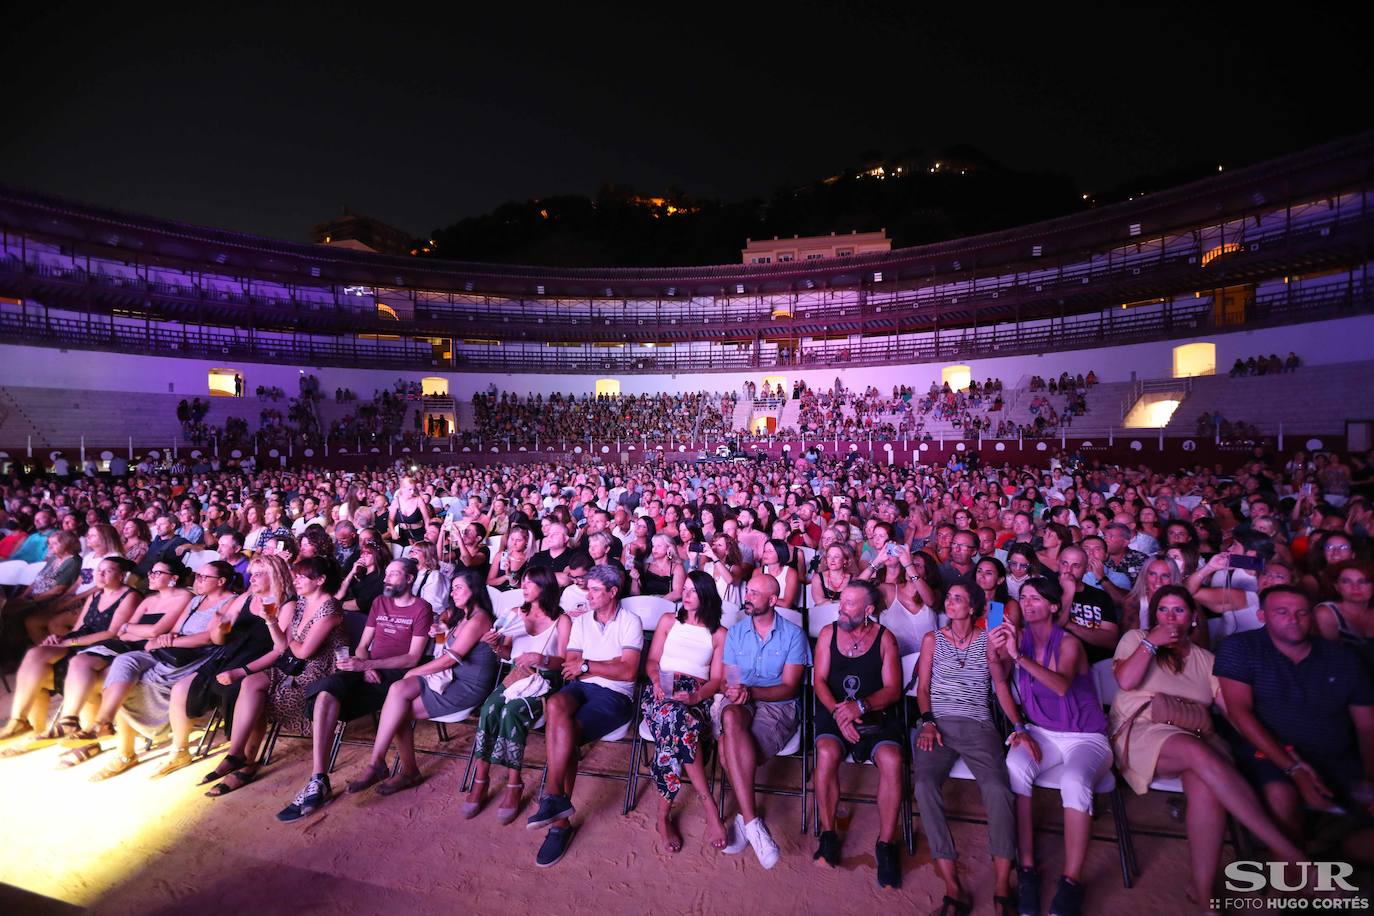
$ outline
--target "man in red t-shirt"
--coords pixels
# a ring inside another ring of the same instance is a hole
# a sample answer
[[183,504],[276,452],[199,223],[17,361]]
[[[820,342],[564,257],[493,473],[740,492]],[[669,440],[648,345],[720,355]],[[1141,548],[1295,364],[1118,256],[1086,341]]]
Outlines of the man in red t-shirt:
[[332,795],[327,773],[336,724],[382,710],[390,685],[420,662],[434,617],[430,603],[410,593],[418,571],[414,559],[393,560],[385,569],[383,594],[373,601],[361,637],[353,655],[338,662],[338,671],[311,684],[305,697],[306,709],[312,717],[313,775],[297,798],[276,816],[284,823],[302,818],[321,808]]

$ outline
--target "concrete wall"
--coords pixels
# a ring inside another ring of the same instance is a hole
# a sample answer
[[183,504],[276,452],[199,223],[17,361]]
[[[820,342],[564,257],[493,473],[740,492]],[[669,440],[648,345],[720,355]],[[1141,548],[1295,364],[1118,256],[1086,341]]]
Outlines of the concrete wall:
[[[207,395],[209,369],[224,368],[241,370],[249,397],[258,385],[275,385],[294,395],[302,371],[314,373],[327,393],[343,385],[367,399],[377,387],[389,387],[398,377],[397,371],[238,363],[19,346],[0,344],[0,385]],[[1349,362],[1374,358],[1369,342],[1374,336],[1374,316],[1369,315],[1299,325],[1211,335],[1200,339],[1216,342],[1218,372],[1226,372],[1237,357],[1294,351],[1309,365]],[[999,377],[1010,387],[1032,373],[1044,376],[1095,371],[1103,382],[1171,376],[1173,347],[1190,341],[1180,340],[1087,350],[967,361],[974,379]],[[838,374],[851,389],[874,385],[889,391],[896,384],[911,384],[919,391],[939,380],[942,362],[899,366],[683,375],[618,375],[623,394],[679,390],[737,390],[748,380],[761,381],[764,376],[783,376],[789,384],[800,376],[816,387],[831,386]],[[438,374],[450,379],[450,394],[463,400],[492,383],[501,389],[522,393],[593,392],[599,375],[566,376],[418,371],[398,374],[412,381]]]

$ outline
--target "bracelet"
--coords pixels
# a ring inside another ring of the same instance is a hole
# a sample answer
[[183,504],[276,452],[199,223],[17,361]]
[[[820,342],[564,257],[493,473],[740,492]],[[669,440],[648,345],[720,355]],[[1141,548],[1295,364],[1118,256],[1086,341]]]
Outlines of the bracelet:
[[1157,656],[1159,649],[1158,647],[1146,638],[1141,637],[1140,646],[1146,649],[1152,657]]
[[1296,771],[1305,767],[1306,765],[1304,761],[1300,760],[1295,760],[1293,764],[1283,770],[1284,776],[1292,776]]
[[868,707],[864,700],[856,698],[855,702],[861,716],[866,714],[868,711]]
[[1028,728],[1025,723],[1018,723],[1013,725],[1013,731],[1016,733],[1028,733]]

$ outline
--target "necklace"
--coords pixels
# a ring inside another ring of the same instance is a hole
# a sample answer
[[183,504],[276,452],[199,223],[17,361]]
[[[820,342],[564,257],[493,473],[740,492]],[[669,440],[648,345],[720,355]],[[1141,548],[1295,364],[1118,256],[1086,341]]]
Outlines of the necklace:
[[952,627],[947,627],[948,632],[947,637],[955,656],[955,661],[960,669],[964,669],[976,637],[976,630],[971,630],[964,645],[962,654],[960,654],[960,646],[953,637],[954,632]]
[[868,622],[866,622],[854,631],[857,635],[854,638],[852,643],[846,651],[846,655],[852,657],[858,653],[859,647],[865,638]]

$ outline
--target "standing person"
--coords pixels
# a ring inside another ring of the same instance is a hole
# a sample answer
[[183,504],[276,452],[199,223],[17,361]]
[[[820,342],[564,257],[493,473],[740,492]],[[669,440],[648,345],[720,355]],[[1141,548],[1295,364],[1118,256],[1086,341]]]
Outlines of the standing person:
[[[402,678],[391,683],[382,709],[370,761],[360,778],[347,786],[351,795],[376,785],[378,794],[389,795],[417,785],[422,779],[415,754],[412,722],[446,716],[476,708],[491,689],[500,662],[490,644],[482,639],[496,621],[480,569],[460,570],[451,587],[452,608],[444,625],[434,635],[440,646],[435,658],[406,672]],[[396,774],[387,780],[386,752],[394,740],[401,760]]]
[[[1292,862],[1301,854],[1266,815],[1259,799],[1231,762],[1223,741],[1213,730],[1209,708],[1221,690],[1213,671],[1214,655],[1191,641],[1188,633],[1199,624],[1200,615],[1192,595],[1181,585],[1165,585],[1155,591],[1148,605],[1148,628],[1128,631],[1117,647],[1113,668],[1120,689],[1111,708],[1111,733],[1118,765],[1124,779],[1137,794],[1144,794],[1155,777],[1180,777],[1187,802],[1187,829],[1192,867],[1191,901],[1198,904],[1213,898],[1228,810],[1275,854]],[[1166,702],[1172,712],[1161,715]]]
[[[955,583],[944,598],[948,624],[924,636],[918,664],[918,702],[921,712],[914,760],[916,800],[930,841],[932,862],[945,887],[941,913],[950,916],[965,916],[972,911],[972,901],[959,880],[955,866],[956,850],[945,817],[942,786],[955,762],[962,757],[974,776],[987,812],[990,851],[995,865],[993,907],[1000,915],[1016,909],[1011,869],[1016,852],[1014,803],[1004,759],[1004,744],[993,722],[989,699],[992,692],[988,631],[974,626],[985,606],[982,589],[971,590],[965,583]],[[1027,733],[1005,680],[997,682],[997,700],[1015,728],[1010,743],[1020,747]]]
[[390,539],[403,547],[424,540],[426,529],[431,521],[428,501],[419,493],[414,479],[404,475],[400,480],[396,493],[389,506],[388,517],[390,521]]
[[798,701],[805,667],[811,662],[810,646],[802,629],[776,613],[778,586],[777,579],[757,572],[744,587],[743,618],[727,634],[723,657],[727,682],[724,705],[719,707],[721,754],[739,810],[731,827],[731,839],[724,852],[737,855],[750,845],[763,868],[772,869],[779,857],[779,849],[762,817],[758,814],[754,789],[755,774],[760,761],[772,758],[786,746],[801,725],[801,709]]
[[1040,913],[1040,881],[1035,868],[1032,794],[1035,779],[1042,770],[1062,764],[1060,793],[1063,806],[1065,855],[1063,872],[1051,904],[1051,913],[1075,916],[1083,911],[1082,871],[1090,838],[1095,785],[1112,765],[1112,751],[1106,736],[1107,722],[1082,644],[1055,621],[1063,597],[1055,580],[1036,576],[1023,583],[1020,599],[1023,627],[1019,633],[1010,622],[988,634],[995,651],[991,666],[1000,691],[1015,676],[1024,714],[1025,735],[1007,757],[1008,778],[1017,798],[1018,855],[1020,864],[1017,893],[1020,913]]
[[709,735],[709,702],[716,696],[723,679],[723,652],[726,632],[721,626],[721,601],[711,577],[701,570],[687,574],[682,593],[682,608],[674,615],[663,614],[656,627],[646,666],[650,688],[643,693],[642,712],[653,734],[654,752],[649,762],[661,799],[657,828],[669,852],[679,852],[682,847],[682,836],[672,820],[672,805],[681,787],[684,770],[702,802],[715,850],[726,846],[726,834],[709,789],[705,767],[705,737]]
[[902,697],[901,667],[896,638],[876,621],[884,601],[872,583],[852,583],[842,592],[838,620],[822,629],[817,640],[815,676],[816,716],[816,762],[815,787],[821,832],[815,858],[834,868],[840,861],[840,840],[835,824],[839,792],[838,769],[848,754],[859,764],[873,759],[879,769],[879,835],[875,850],[879,887],[901,887],[900,847],[896,839],[903,783],[901,733],[895,710]]
[[574,830],[569,820],[575,812],[571,796],[577,773],[577,749],[623,727],[633,715],[633,696],[644,636],[638,616],[619,607],[624,580],[620,570],[603,564],[590,570],[587,584],[589,612],[574,620],[562,671],[567,684],[545,704],[548,766],[546,785],[548,792],[527,822],[528,829],[550,828],[536,858],[536,866],[549,867],[561,860],[573,838]]

